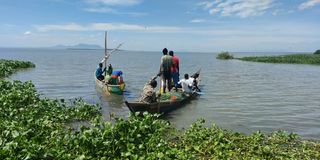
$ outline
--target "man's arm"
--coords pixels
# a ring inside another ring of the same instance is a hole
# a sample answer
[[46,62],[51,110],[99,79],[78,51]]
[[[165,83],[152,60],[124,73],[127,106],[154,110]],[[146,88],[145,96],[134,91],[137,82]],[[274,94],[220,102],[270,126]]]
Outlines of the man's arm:
[[163,60],[163,57],[161,57],[160,66],[159,73],[161,76],[162,72]]
[[177,57],[177,70],[179,74],[179,59]]

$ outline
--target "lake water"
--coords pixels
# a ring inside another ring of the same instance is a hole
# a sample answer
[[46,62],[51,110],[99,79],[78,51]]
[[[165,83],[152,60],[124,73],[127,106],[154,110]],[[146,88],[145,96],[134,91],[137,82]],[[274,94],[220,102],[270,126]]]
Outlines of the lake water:
[[[224,61],[216,60],[216,53],[184,53],[176,52],[180,60],[181,75],[194,72],[201,68],[202,87],[205,94],[181,108],[172,112],[165,117],[175,126],[179,128],[187,127],[193,122],[200,118],[204,118],[208,124],[215,123],[223,128],[248,133],[259,130],[267,133],[280,129],[297,133],[303,138],[320,140],[320,66],[308,65],[273,64],[246,62],[235,60]],[[35,84],[38,92],[45,97],[70,99],[82,97],[89,103],[97,103],[101,105],[103,113],[107,120],[110,112],[118,116],[125,117],[129,116],[129,111],[125,105],[124,100],[133,100],[138,97],[146,81],[156,74],[159,68],[161,52],[144,52],[122,51],[112,55],[109,62],[113,64],[115,69],[120,69],[124,72],[124,76],[127,86],[127,90],[123,96],[112,95],[108,97],[103,95],[100,91],[96,89],[93,76],[98,63],[103,56],[103,50],[65,50],[43,49],[0,49],[0,58],[33,61],[37,68],[21,71],[9,77],[9,79],[26,81],[30,80]],[[253,53],[238,53],[234,56],[254,55]],[[255,55],[269,55],[263,52]]]

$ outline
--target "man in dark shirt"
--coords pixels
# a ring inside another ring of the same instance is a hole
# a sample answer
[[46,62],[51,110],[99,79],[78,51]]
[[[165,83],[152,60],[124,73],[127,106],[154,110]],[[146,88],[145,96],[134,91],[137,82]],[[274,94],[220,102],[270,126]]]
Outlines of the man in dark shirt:
[[99,63],[99,66],[96,71],[96,78],[101,81],[104,80],[104,75],[103,74],[106,70],[106,68],[102,69],[103,65],[102,63]]
[[163,56],[161,58],[160,72],[162,76],[163,86],[163,93],[167,92],[166,91],[166,86],[167,86],[169,93],[171,90],[171,81],[172,77],[171,72],[171,68],[173,64],[172,57],[168,55],[168,51],[167,48],[164,48],[162,52],[163,52]]

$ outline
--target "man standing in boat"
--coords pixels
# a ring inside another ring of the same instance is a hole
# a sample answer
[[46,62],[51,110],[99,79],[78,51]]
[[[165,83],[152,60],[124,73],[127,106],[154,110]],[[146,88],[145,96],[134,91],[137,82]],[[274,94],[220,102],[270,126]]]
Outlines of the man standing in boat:
[[168,55],[168,51],[167,48],[164,48],[162,52],[163,52],[163,56],[161,58],[160,72],[162,79],[163,94],[164,93],[166,92],[166,88],[168,88],[169,93],[171,90],[171,78],[172,80],[171,72],[171,68],[173,64],[172,57]]
[[172,58],[173,66],[172,64],[171,71],[172,77],[174,84],[175,90],[177,91],[179,79],[179,59],[176,55],[175,56],[173,51],[169,51],[169,54]]

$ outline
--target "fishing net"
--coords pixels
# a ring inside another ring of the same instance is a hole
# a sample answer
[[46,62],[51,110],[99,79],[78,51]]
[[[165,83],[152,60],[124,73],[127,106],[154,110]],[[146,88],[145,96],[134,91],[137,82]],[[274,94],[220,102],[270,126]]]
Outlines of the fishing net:
[[169,100],[173,101],[178,100],[182,100],[183,98],[183,94],[179,92],[169,92],[161,94],[160,99],[160,101],[164,101]]

